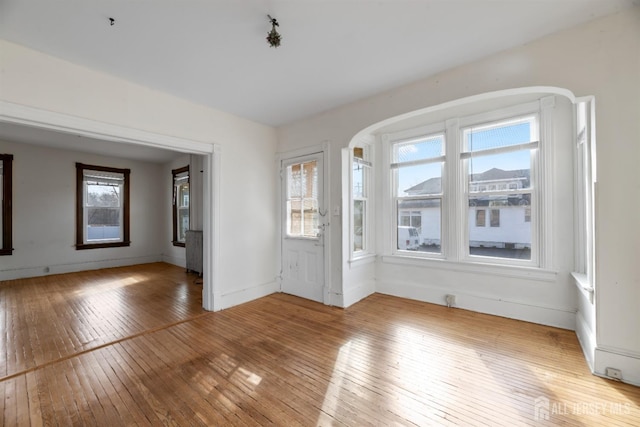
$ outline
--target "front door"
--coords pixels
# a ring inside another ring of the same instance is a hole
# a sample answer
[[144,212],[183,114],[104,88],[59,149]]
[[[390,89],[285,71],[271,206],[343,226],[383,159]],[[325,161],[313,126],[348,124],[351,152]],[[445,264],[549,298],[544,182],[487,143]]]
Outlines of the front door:
[[282,253],[282,292],[319,302],[324,302],[324,219],[326,213],[323,204],[323,153],[318,153],[313,155],[283,160],[282,165],[283,186],[282,191],[283,196]]

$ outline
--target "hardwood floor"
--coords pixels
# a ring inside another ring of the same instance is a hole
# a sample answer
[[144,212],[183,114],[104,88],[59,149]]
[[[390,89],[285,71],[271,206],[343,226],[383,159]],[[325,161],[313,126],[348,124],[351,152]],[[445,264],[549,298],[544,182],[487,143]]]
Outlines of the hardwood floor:
[[201,288],[182,269],[164,264],[148,265],[0,282],[0,321],[3,333],[0,366],[0,406],[4,426],[23,425],[179,425],[355,425],[589,425],[640,426],[640,389],[590,375],[574,332],[376,294],[345,310],[329,307],[280,293],[214,314],[201,310]]

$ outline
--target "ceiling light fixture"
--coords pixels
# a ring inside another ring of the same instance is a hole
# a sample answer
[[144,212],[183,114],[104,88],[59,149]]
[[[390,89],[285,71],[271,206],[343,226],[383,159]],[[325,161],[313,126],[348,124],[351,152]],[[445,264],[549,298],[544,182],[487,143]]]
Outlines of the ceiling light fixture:
[[281,35],[277,32],[276,27],[279,26],[279,25],[276,19],[271,17],[270,15],[267,15],[270,23],[271,23],[272,27],[271,31],[268,34],[266,38],[267,42],[269,43],[270,47],[276,47],[280,46],[281,42]]

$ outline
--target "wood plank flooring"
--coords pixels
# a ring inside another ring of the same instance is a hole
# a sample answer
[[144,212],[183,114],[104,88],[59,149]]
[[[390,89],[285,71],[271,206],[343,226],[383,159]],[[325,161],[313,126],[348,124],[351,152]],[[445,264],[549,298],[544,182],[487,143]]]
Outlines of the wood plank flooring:
[[335,425],[459,425],[512,426],[517,425],[640,426],[640,389],[590,375],[574,332],[376,294],[347,309],[328,307],[281,293],[213,314],[201,310],[201,286],[179,268],[161,263],[40,278],[0,282],[0,319],[3,334],[0,367],[0,418],[5,426],[232,425],[324,426]]

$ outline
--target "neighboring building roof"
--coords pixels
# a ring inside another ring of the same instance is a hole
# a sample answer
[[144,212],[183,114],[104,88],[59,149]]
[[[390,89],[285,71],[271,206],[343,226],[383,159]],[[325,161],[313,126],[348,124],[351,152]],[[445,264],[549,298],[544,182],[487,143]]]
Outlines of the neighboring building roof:
[[[525,206],[530,205],[530,194],[505,195],[499,196],[490,194],[492,192],[483,192],[482,197],[474,197],[470,202],[470,206],[484,207],[489,206]],[[530,170],[524,169],[506,171],[498,168],[493,168],[482,173],[475,174],[471,176],[471,180],[476,183],[481,182],[485,185],[494,182],[512,180],[525,180],[523,184],[526,188],[529,182]],[[441,177],[429,179],[404,191],[409,195],[412,196],[435,194],[441,193]],[[399,209],[415,209],[435,207],[440,206],[440,200],[428,199],[426,200],[402,200],[399,204]]]
[[[530,169],[523,169],[506,171],[498,168],[493,168],[481,173],[471,175],[471,181],[476,182],[481,182],[486,183],[492,181],[499,181],[513,179],[525,179],[528,183],[530,175]],[[407,189],[404,191],[409,195],[415,195],[436,194],[441,192],[442,185],[440,176],[436,178],[432,178]]]
[[405,191],[407,194],[412,195],[433,194],[437,194],[441,192],[442,185],[441,182],[441,177],[432,178],[406,190]]
[[511,170],[507,171],[501,169],[493,168],[482,173],[472,175],[471,180],[476,182],[481,181],[490,181],[505,180],[517,178],[526,178],[528,181],[530,174],[530,170],[528,169]]

